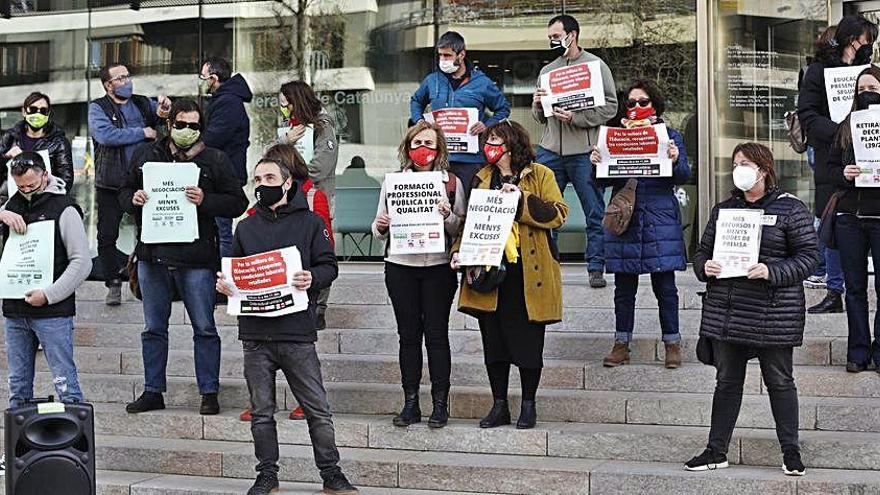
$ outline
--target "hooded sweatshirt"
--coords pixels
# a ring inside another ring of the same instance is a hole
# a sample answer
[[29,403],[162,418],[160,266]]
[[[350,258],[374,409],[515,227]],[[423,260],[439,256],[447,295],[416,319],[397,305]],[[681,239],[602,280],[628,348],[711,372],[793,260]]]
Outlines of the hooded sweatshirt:
[[231,162],[241,186],[247,183],[247,150],[249,146],[250,122],[244,104],[252,101],[253,95],[245,79],[240,74],[236,74],[223,83],[212,96],[205,116],[206,126],[202,134],[202,139],[207,146],[218,149],[226,154]]

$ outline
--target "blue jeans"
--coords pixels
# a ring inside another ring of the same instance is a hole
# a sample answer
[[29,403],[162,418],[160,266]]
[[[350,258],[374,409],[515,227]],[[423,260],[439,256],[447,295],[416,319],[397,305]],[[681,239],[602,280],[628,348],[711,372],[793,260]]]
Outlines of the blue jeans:
[[35,360],[38,344],[42,344],[45,357],[53,377],[53,382],[58,398],[64,402],[80,402],[84,399],[79,385],[77,371],[73,355],[73,317],[48,317],[46,318],[6,318],[5,329],[5,342],[7,357],[9,396],[9,404],[11,408],[23,406],[28,400],[33,398],[33,384],[35,373]]
[[[868,219],[860,219],[852,215],[839,215],[836,220],[835,233],[845,278],[846,290],[845,298],[848,326],[848,338],[847,361],[866,365],[873,361],[876,365],[880,363],[880,311],[874,315],[874,339],[872,343],[867,295],[868,281],[868,269],[867,256],[870,249],[875,266],[880,266],[880,220]],[[875,287],[880,293],[880,277],[875,277]]]
[[[826,286],[827,290],[835,292],[839,294],[843,294],[845,290],[844,275],[841,263],[840,254],[838,250],[829,248],[824,245],[820,237],[819,241],[820,262],[814,275],[822,277],[826,276]],[[814,221],[814,225],[818,233],[820,219],[816,218]]]
[[562,156],[538,146],[536,161],[550,168],[554,173],[560,192],[564,192],[568,183],[572,183],[579,199],[586,218],[586,232],[587,242],[585,256],[589,271],[604,271],[605,262],[604,253],[604,229],[602,224],[605,210],[604,197],[601,189],[597,186],[594,174],[594,168],[587,154]]
[[145,391],[159,393],[166,392],[166,370],[168,354],[168,323],[172,307],[172,299],[175,286],[182,299],[193,328],[195,371],[200,394],[217,393],[219,389],[219,378],[221,343],[214,320],[215,282],[214,271],[204,268],[179,268],[139,261],[138,266],[139,283],[142,294],[146,329],[141,334],[145,379]]
[[232,218],[217,217],[214,219],[218,229],[219,249],[221,257],[231,257],[233,236],[232,228],[233,220]]
[[[680,342],[678,305],[679,299],[675,279],[675,271],[650,273],[653,291],[658,301],[660,324],[663,342],[670,343]],[[634,325],[636,297],[639,279],[639,274],[616,273],[614,278],[615,282],[614,298],[616,326],[615,341],[629,343],[632,339]]]

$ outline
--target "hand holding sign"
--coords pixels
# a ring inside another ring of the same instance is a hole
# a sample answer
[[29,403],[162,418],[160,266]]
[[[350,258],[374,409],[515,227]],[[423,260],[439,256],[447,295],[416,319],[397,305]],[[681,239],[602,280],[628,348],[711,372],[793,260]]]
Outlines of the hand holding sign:
[[43,290],[39,289],[35,289],[27,292],[26,291],[24,300],[28,304],[35,307],[40,307],[46,305],[48,301],[46,296]]
[[139,190],[134,193],[132,199],[132,203],[136,206],[143,206],[148,200],[148,196],[144,190]]
[[861,168],[857,165],[848,165],[844,168],[843,172],[846,179],[850,181],[854,181],[861,173]]
[[4,209],[0,214],[0,221],[9,227],[18,234],[25,234],[27,226],[21,215]]
[[227,280],[226,282],[225,276],[222,271],[216,273],[217,279],[215,285],[215,290],[220,293],[228,297],[233,297],[233,287]]
[[752,266],[748,269],[747,278],[751,280],[763,279],[765,280],[769,279],[769,270],[766,264],[762,263],[757,264]]
[[712,277],[718,277],[722,272],[723,267],[718,261],[710,260],[705,263],[704,267],[704,271],[707,276]]
[[299,271],[294,273],[292,285],[299,290],[307,290],[311,287],[312,281],[312,274],[308,271]]

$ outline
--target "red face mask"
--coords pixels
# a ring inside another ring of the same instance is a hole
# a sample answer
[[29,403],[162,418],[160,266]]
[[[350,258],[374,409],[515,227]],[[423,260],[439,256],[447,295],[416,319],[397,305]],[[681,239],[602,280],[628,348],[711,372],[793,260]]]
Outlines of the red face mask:
[[494,145],[487,143],[483,146],[483,151],[486,158],[487,163],[493,165],[498,162],[501,158],[506,152],[504,145]]
[[427,167],[433,163],[438,154],[436,149],[429,148],[425,145],[409,150],[408,155],[415,165],[421,168]]
[[289,120],[289,126],[294,127],[298,125],[300,125],[300,121],[295,117],[291,117]]
[[653,106],[647,107],[642,107],[638,105],[633,108],[627,110],[627,118],[630,120],[642,120],[647,119],[655,115],[655,110]]

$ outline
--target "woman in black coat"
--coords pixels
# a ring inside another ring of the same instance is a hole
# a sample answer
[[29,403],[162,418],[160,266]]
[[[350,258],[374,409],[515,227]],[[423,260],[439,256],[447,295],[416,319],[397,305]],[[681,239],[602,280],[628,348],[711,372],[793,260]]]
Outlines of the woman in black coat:
[[[798,439],[798,398],[793,376],[793,348],[802,345],[805,320],[805,300],[802,282],[813,272],[818,262],[817,238],[811,213],[799,199],[778,189],[771,151],[761,144],[743,143],[735,148],[733,154],[733,179],[737,188],[731,197],[714,207],[694,260],[694,270],[699,280],[707,283],[707,290],[703,303],[700,337],[711,349],[712,360],[717,372],[708,445],[705,451],[684,464],[687,470],[698,471],[728,467],[726,453],[741,405],[747,360],[758,357],[764,382],[767,388],[783,454],[783,471],[789,475],[803,475],[805,470],[800,458]],[[722,265],[713,259],[717,220],[721,209],[763,209],[763,216],[758,263],[748,269],[748,277],[720,278]]]
[[[70,193],[73,185],[74,176],[70,141],[65,136],[63,129],[51,120],[51,104],[48,96],[38,92],[33,92],[27,97],[22,106],[22,119],[0,137],[0,155],[7,159],[13,158],[23,151],[36,151],[47,150],[50,158],[50,166],[52,175],[61,179],[65,182],[66,193]],[[6,160],[2,160],[2,166],[0,170],[2,174],[1,182],[7,177]]]

